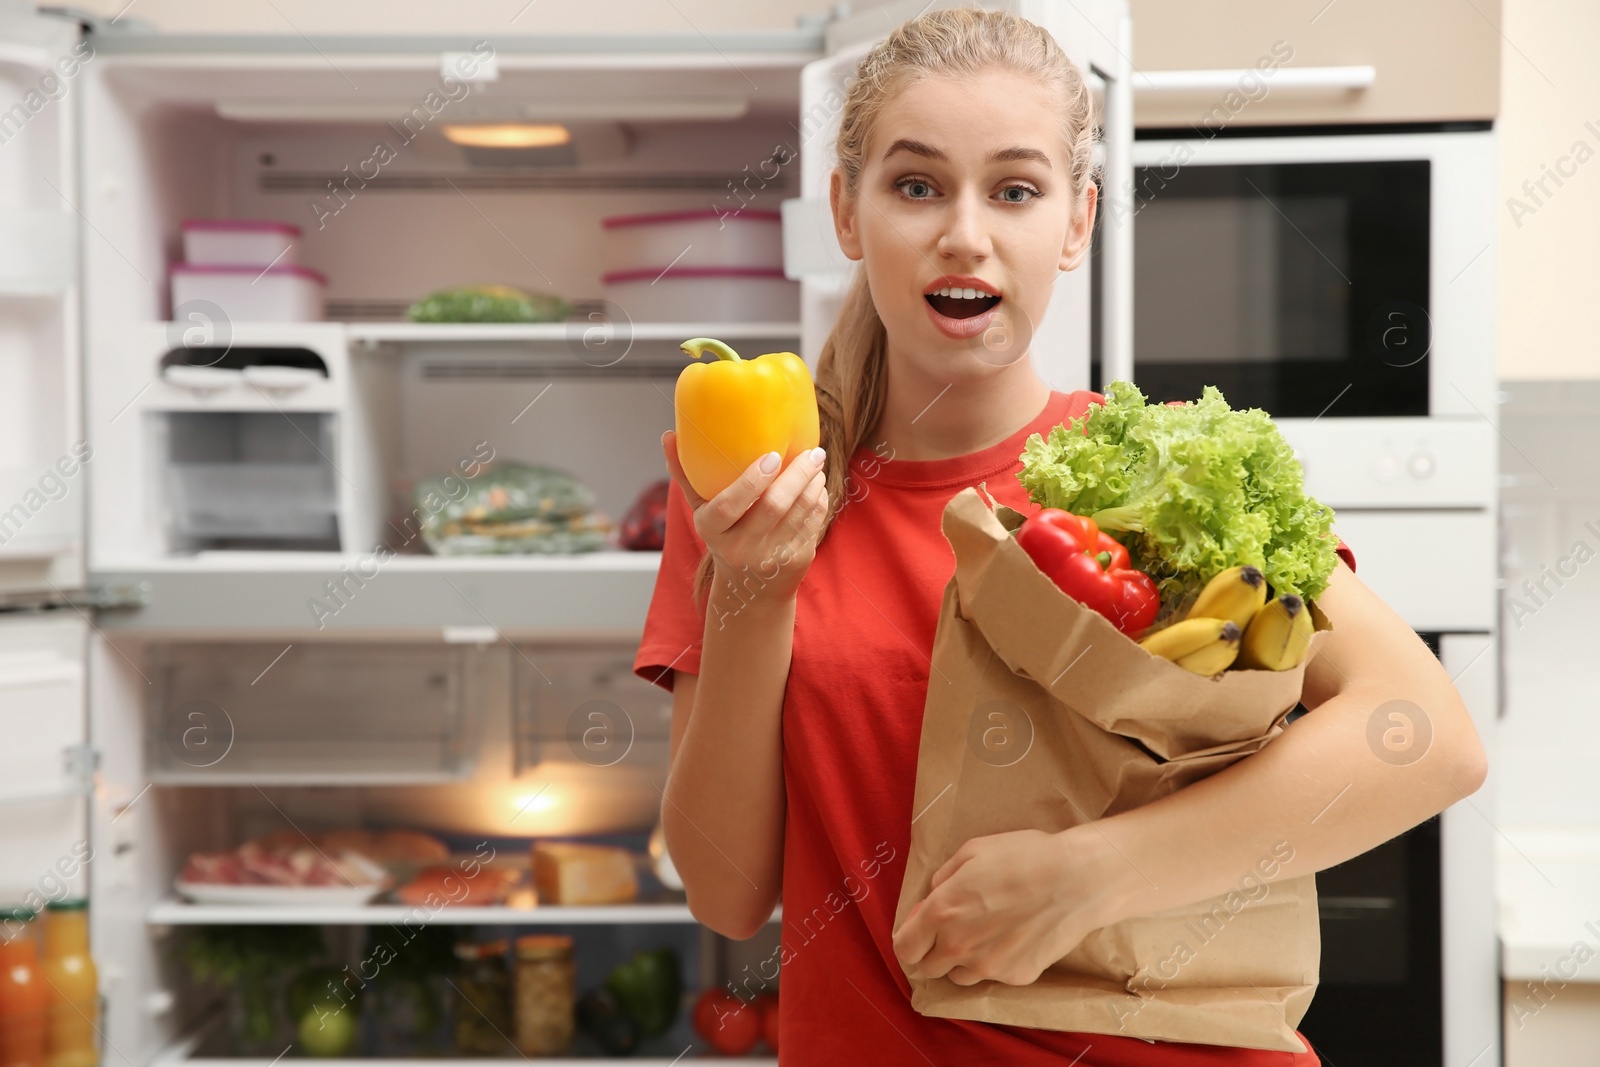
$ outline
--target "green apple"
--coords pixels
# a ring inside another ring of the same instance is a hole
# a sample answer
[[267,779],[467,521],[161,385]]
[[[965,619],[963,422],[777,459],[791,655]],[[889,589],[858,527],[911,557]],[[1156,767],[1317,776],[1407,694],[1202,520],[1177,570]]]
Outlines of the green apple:
[[298,1035],[301,1046],[308,1055],[315,1057],[339,1057],[348,1054],[355,1044],[358,1032],[357,1013],[353,1007],[318,1003],[305,1012],[299,1022]]

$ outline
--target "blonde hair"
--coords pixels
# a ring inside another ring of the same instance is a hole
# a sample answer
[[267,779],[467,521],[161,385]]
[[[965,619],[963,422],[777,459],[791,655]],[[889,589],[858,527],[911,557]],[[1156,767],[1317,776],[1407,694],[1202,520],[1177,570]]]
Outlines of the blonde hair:
[[[1030,77],[1052,92],[1059,105],[1062,138],[1069,151],[1069,192],[1077,203],[1095,176],[1094,149],[1101,132],[1095,102],[1082,73],[1045,28],[1012,13],[969,8],[933,10],[900,25],[863,57],[844,96],[836,152],[845,201],[857,195],[870,137],[886,104],[918,81],[935,76],[971,77],[996,69]],[[829,507],[818,537],[819,543],[851,495],[850,462],[882,415],[886,391],[886,331],[873,302],[863,265],[857,265],[834,326],[821,350],[815,378]],[[703,554],[695,581],[696,604],[705,602],[715,572],[710,552]]]

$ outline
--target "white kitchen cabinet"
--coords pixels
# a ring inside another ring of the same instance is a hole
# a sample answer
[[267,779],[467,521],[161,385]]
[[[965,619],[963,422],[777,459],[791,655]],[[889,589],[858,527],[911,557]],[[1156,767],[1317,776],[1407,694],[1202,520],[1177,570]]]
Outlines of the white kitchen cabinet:
[[1132,0],[1136,124],[1141,128],[1195,129],[1207,136],[1229,126],[1488,121],[1499,113],[1500,0],[1417,0],[1400,4],[1369,0],[1319,0],[1290,4],[1275,0],[1234,0],[1220,4],[1196,4],[1178,0]]

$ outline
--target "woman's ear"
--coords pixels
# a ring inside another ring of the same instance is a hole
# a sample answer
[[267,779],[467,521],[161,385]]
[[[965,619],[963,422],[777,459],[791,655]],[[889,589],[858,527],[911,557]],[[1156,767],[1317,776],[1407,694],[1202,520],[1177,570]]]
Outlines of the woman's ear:
[[1079,266],[1089,251],[1097,207],[1098,189],[1092,179],[1086,185],[1084,196],[1068,227],[1059,267],[1060,271],[1069,271]]
[[863,256],[859,235],[856,228],[855,200],[843,197],[843,176],[837,165],[830,173],[829,197],[838,243],[846,257],[854,261],[862,260]]

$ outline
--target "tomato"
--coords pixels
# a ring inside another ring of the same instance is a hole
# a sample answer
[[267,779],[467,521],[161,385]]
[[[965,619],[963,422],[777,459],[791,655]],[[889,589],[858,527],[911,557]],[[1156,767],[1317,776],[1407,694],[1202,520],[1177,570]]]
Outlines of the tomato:
[[777,994],[763,994],[752,1001],[752,1006],[759,1010],[761,1019],[763,1036],[766,1042],[775,1054],[779,1049],[779,1000]]
[[695,1030],[718,1054],[734,1056],[745,1054],[757,1044],[762,1035],[762,1022],[759,1009],[720,988],[703,991],[695,1004],[692,1019]]

